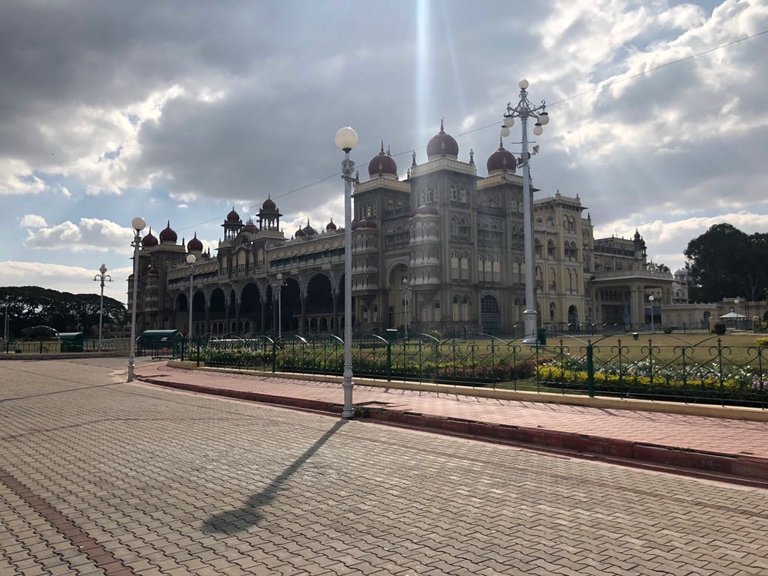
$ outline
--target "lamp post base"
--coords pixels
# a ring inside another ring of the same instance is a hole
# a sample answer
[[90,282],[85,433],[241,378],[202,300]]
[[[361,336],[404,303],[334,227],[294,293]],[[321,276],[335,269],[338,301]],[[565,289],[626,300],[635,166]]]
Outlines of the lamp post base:
[[523,311],[524,331],[523,343],[530,345],[536,345],[538,341],[536,332],[537,324],[537,311],[534,309],[526,309]]
[[345,368],[344,370],[342,383],[344,399],[344,406],[342,412],[342,419],[352,419],[355,415],[355,411],[352,402],[353,393],[352,370]]

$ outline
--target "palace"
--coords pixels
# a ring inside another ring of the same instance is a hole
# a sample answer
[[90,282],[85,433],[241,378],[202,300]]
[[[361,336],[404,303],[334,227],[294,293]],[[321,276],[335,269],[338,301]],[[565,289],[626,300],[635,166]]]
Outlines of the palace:
[[[396,162],[384,147],[368,164],[368,179],[354,184],[352,235],[353,273],[353,325],[356,333],[382,332],[390,328],[406,329],[411,333],[436,331],[446,336],[466,336],[481,333],[521,336],[524,301],[524,274],[522,177],[516,173],[517,159],[501,145],[486,161],[487,176],[479,176],[471,149],[467,161],[460,160],[458,143],[441,125],[440,131],[428,142],[426,162],[418,164],[415,152],[405,178],[399,180]],[[156,238],[151,231],[140,241],[137,329],[176,329],[186,334],[191,309],[194,335],[253,335],[280,331],[305,334],[343,333],[344,233],[332,220],[319,231],[308,223],[287,238],[280,225],[281,213],[273,200],[267,197],[253,222],[233,210],[223,219],[223,236],[213,257],[196,236],[184,245],[169,225]],[[634,329],[660,317],[660,306],[673,303],[673,275],[647,261],[645,243],[637,231],[632,239],[612,238],[594,239],[592,221],[578,195],[570,197],[557,193],[535,200],[533,213],[536,294],[539,324],[553,331],[576,331],[588,326],[610,324]],[[198,257],[192,266],[186,262],[187,253]],[[131,275],[128,292],[130,309],[133,279]]]

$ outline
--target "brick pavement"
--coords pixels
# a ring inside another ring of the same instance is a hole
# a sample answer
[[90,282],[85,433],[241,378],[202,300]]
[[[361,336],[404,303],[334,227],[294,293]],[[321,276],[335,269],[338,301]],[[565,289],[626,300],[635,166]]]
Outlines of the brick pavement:
[[[615,409],[529,401],[522,401],[397,389],[380,382],[375,385],[357,385],[354,394],[355,405],[377,411],[377,419],[410,424],[434,430],[460,431],[479,436],[499,434],[499,427],[470,427],[464,422],[456,423],[456,419],[515,428],[502,428],[509,438],[531,443],[615,456],[638,462],[677,465],[689,469],[720,471],[726,474],[768,481],[768,412],[764,412],[765,422],[637,410]],[[274,376],[270,374],[250,374],[181,369],[162,363],[147,363],[137,371],[138,377],[159,384],[183,384],[214,392],[255,393],[275,402],[328,410],[336,409],[342,400],[340,384],[336,382],[321,382]],[[675,451],[655,449],[655,446],[671,448]],[[739,413],[741,409],[731,409],[730,413]]]
[[[764,490],[626,468],[514,448],[247,403],[121,382],[117,369],[101,359],[90,364],[84,362],[0,363],[0,464],[9,483],[0,479],[0,574],[109,574],[122,573],[169,575],[204,574],[409,575],[548,575],[647,574],[756,575],[768,573],[768,502]],[[76,545],[78,535],[51,520],[58,513],[117,562],[99,565]],[[54,514],[40,512],[47,505]]]

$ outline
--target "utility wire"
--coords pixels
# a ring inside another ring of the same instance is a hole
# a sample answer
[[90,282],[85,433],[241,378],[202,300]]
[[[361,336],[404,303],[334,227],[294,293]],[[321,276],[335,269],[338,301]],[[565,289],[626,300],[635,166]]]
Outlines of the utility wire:
[[[671,61],[661,64],[625,78],[619,78],[608,83],[600,84],[594,88],[575,94],[554,102],[547,104],[548,107],[553,107],[571,100],[597,92],[609,87],[648,75],[660,69],[692,60],[698,57],[768,34],[768,30],[764,30],[754,34],[729,42]],[[333,178],[341,176],[340,171],[312,182],[276,195],[274,199],[280,199],[314,186]],[[457,138],[494,127],[500,126],[499,120],[494,122],[470,129],[457,134]],[[427,147],[425,145],[394,153],[391,157],[399,157]],[[183,228],[184,230],[192,228],[218,220],[218,216]]]

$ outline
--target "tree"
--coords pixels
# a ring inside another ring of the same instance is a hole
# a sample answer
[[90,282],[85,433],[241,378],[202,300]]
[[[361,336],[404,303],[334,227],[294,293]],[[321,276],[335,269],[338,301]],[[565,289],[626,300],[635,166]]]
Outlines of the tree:
[[[0,287],[0,305],[5,309],[6,298],[8,299],[9,321],[9,335],[19,335],[24,328],[41,325],[49,326],[60,332],[82,331],[94,334],[98,332],[99,304],[100,296],[96,294],[74,294],[33,286],[22,287]],[[125,326],[128,322],[127,310],[123,304],[112,298],[104,296],[103,325]]]
[[723,223],[712,226],[702,235],[690,241],[684,253],[688,260],[686,264],[691,282],[689,297],[691,301],[715,302],[727,297],[743,296],[752,300],[760,299],[768,284],[768,273],[764,267],[768,257],[768,235],[764,234],[747,235],[729,224]]

